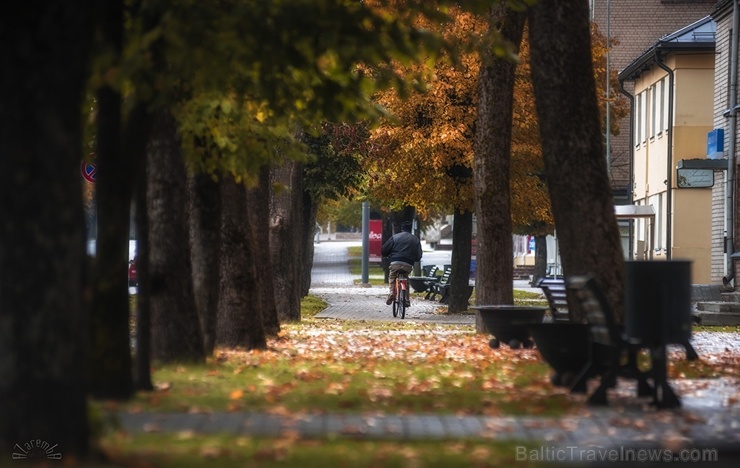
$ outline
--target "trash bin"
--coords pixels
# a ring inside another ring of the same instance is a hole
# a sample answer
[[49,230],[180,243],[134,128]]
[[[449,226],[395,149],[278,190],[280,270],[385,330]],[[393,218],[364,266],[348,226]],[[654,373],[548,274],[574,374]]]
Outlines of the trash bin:
[[659,345],[685,343],[691,338],[691,262],[686,260],[671,260],[667,261],[626,261],[625,314],[625,331],[628,337],[636,339],[648,345]]

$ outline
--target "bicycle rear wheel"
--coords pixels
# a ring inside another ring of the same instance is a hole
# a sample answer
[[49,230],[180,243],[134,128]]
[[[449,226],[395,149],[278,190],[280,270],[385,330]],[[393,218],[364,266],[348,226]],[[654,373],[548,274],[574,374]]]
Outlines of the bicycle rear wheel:
[[392,309],[393,317],[397,317],[399,310],[399,300],[400,290],[398,281],[396,279],[395,292],[395,297],[392,303]]
[[402,283],[399,292],[398,305],[400,318],[403,319],[405,318],[406,305],[408,302],[408,296],[407,283]]

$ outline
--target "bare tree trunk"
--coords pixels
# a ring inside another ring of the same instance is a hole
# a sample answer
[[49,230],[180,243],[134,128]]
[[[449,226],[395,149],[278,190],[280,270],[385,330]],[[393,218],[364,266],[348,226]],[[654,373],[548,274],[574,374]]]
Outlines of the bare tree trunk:
[[[480,71],[478,89],[479,96],[475,146],[474,165],[477,223],[476,304],[513,304],[513,250],[510,189],[510,165],[513,94],[516,63],[500,58],[490,56],[484,56]],[[509,40],[518,48],[522,38],[526,14],[501,6],[492,8],[490,23],[498,27],[503,37]],[[476,331],[481,332],[486,331],[478,315],[476,321]]]
[[0,439],[0,452],[8,465],[16,445],[42,440],[57,447],[66,460],[83,459],[89,450],[89,429],[87,407],[89,312],[83,298],[91,292],[85,282],[87,267],[80,173],[82,146],[80,111],[84,86],[88,77],[88,58],[92,27],[90,2],[71,0],[67,2],[22,3],[3,11],[0,51],[4,67],[0,77],[0,277]]
[[149,254],[149,225],[147,205],[147,195],[148,191],[147,182],[146,147],[151,128],[152,117],[145,104],[138,104],[129,115],[124,134],[124,145],[125,153],[130,160],[137,161],[137,169],[134,192],[136,228],[137,250],[135,259],[137,270],[136,346],[134,360],[134,381],[135,389],[149,391],[153,389],[151,377],[151,314],[150,291]]
[[219,287],[220,241],[221,223],[221,195],[219,185],[208,174],[200,173],[188,176],[188,187],[190,195],[190,225],[191,257],[193,272],[193,284],[196,306],[203,335],[204,350],[207,355],[211,355],[214,349]]
[[187,176],[174,118],[168,111],[162,111],[157,117],[148,149],[148,203],[150,254],[152,329],[153,345],[153,359],[166,362],[179,361],[203,361],[205,357],[201,332],[194,299],[190,254],[187,189]]
[[303,196],[303,220],[302,227],[303,249],[303,256],[301,278],[301,297],[306,297],[309,293],[311,282],[311,272],[313,264],[314,248],[314,243],[316,228],[316,219],[318,208],[312,199],[309,193],[304,191]]
[[[93,280],[91,367],[91,394],[98,398],[127,399],[132,396],[134,387],[133,383],[129,328],[128,263],[129,228],[135,165],[122,150],[121,125],[122,110],[120,93],[105,84],[97,92],[97,168],[96,189],[98,229]],[[108,2],[103,10],[100,32],[106,47],[119,53],[122,46],[123,6],[120,2]]]
[[134,377],[135,389],[148,391],[153,390],[151,375],[151,341],[152,337],[151,328],[150,278],[149,267],[149,223],[147,215],[147,199],[146,168],[141,172],[140,181],[137,188],[136,203],[137,251],[136,261],[137,267],[137,279],[136,342]]
[[533,286],[540,279],[546,277],[547,261],[547,244],[545,235],[537,235],[535,238],[535,257],[534,272],[532,280]]
[[221,285],[219,294],[218,313],[216,324],[216,345],[230,348],[263,349],[267,347],[261,312],[259,308],[259,299],[255,251],[256,247],[247,216],[247,203],[246,188],[241,184],[237,184],[232,176],[226,176],[221,183],[222,210],[221,251]]
[[300,321],[301,277],[302,270],[299,259],[303,259],[302,246],[302,198],[303,194],[302,183],[302,169],[299,163],[290,161],[285,163],[280,167],[273,170],[274,181],[288,187],[281,192],[273,195],[271,202],[270,246],[275,280],[275,298],[281,323],[288,321]]
[[624,272],[623,257],[603,148],[591,54],[588,3],[581,0],[548,0],[536,4],[530,11],[530,28],[531,66],[547,179],[558,238],[562,263],[565,275],[594,274],[598,284],[602,285],[619,321],[623,315]]
[[451,261],[452,269],[450,277],[450,296],[448,300],[448,312],[453,313],[463,312],[468,309],[470,294],[469,281],[470,273],[472,242],[472,224],[473,216],[472,212],[467,210],[463,211],[456,209],[454,214],[453,227],[453,248]]
[[267,336],[277,336],[280,331],[280,325],[275,297],[274,270],[270,253],[270,196],[271,190],[269,165],[261,168],[259,185],[247,191],[247,202],[248,216],[254,237],[256,246],[254,254],[256,267],[260,273],[257,277],[258,307],[262,314],[263,324]]

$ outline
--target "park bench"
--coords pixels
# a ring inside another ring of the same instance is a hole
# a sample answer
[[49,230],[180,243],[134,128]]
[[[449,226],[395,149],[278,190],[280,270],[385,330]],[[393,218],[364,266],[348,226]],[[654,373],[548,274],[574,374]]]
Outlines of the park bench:
[[552,321],[557,322],[567,322],[571,321],[570,311],[568,306],[566,285],[564,278],[541,278],[536,282],[536,286],[542,289],[548,304],[550,310]]
[[[597,375],[602,376],[599,385],[589,397],[588,402],[595,405],[607,405],[607,390],[615,386],[619,377],[637,379],[637,396],[652,396],[654,404],[660,408],[671,408],[681,406],[680,400],[668,383],[665,343],[650,346],[627,338],[623,332],[623,328],[614,322],[612,311],[603,293],[591,276],[574,276],[568,278],[566,282],[567,289],[573,293],[584,313],[585,319],[589,327],[592,342],[591,355],[588,363],[580,373],[571,389],[575,392],[580,391],[586,392],[587,380]],[[648,349],[651,362],[650,370],[643,370],[638,367],[637,354],[644,349]]]
[[[442,277],[436,283],[430,284],[429,291],[424,299],[435,300],[436,296],[440,295],[438,302],[441,304],[448,304],[451,285],[449,282],[451,274],[451,267],[446,267]],[[469,284],[467,291],[467,300],[471,297],[474,287],[473,285]]]
[[440,278],[437,274],[439,267],[435,265],[430,266],[425,266],[423,269],[423,276],[409,276],[410,283],[415,292],[426,292],[429,288],[429,284],[438,282]]
[[444,297],[446,289],[448,285],[451,272],[451,267],[446,267],[442,275],[438,280],[430,281],[428,283],[429,289],[425,297],[426,300],[435,300],[436,296],[440,295]]

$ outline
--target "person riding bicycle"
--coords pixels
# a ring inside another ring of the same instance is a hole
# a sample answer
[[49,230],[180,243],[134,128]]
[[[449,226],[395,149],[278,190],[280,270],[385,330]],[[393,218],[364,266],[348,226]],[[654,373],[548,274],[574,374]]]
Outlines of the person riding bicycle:
[[401,232],[394,235],[384,243],[381,249],[382,256],[389,258],[390,263],[389,274],[390,292],[386,302],[387,305],[392,304],[395,298],[395,282],[400,270],[408,274],[412,271],[414,263],[420,261],[422,257],[422,251],[421,244],[418,238],[411,233],[412,227],[412,222],[406,221],[401,224]]

